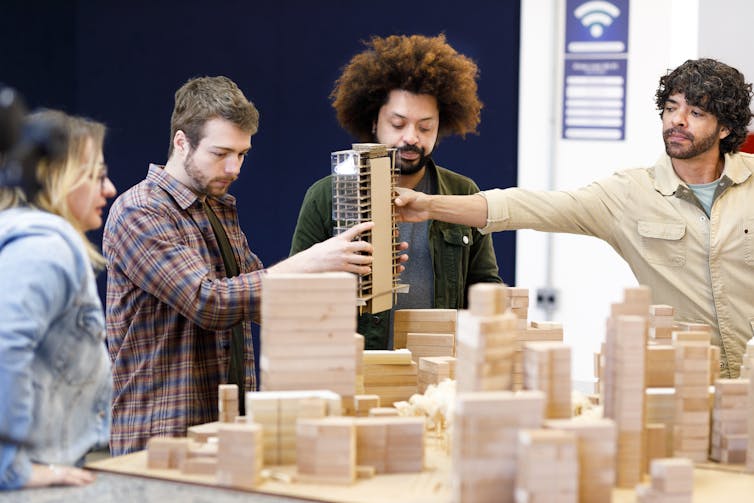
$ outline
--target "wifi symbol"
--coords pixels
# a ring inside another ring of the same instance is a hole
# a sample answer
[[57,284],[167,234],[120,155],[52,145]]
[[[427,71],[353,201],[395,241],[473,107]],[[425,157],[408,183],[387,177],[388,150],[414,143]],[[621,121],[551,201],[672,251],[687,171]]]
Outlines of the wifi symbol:
[[620,9],[612,3],[605,1],[596,0],[594,1],[589,1],[581,5],[574,10],[575,17],[580,20],[583,26],[588,27],[590,33],[593,38],[600,38],[604,32],[604,27],[610,26],[615,18],[620,15]]

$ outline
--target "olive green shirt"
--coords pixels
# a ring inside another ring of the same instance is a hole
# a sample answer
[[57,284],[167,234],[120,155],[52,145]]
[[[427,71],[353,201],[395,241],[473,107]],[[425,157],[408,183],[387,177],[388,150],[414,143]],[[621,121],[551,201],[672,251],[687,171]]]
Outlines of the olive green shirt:
[[[429,223],[429,239],[434,272],[434,307],[440,309],[459,309],[467,307],[467,289],[472,284],[482,282],[503,282],[498,274],[497,262],[491,238],[470,227],[435,221]],[[292,240],[290,255],[295,254],[333,236],[331,176],[316,181],[306,192]],[[388,349],[390,311],[372,314],[366,313],[359,317],[358,332],[365,336],[365,349]],[[471,179],[437,166],[430,160],[427,165],[427,170],[434,170],[439,194],[467,195],[476,193],[480,190]]]
[[689,187],[677,176],[667,155],[663,155],[653,167],[625,170],[575,191],[533,191],[517,188],[482,192],[488,203],[488,223],[481,232],[528,228],[543,231],[590,235],[606,241],[629,264],[639,283],[651,287],[654,303],[674,306],[677,321],[706,323],[713,327],[713,342],[721,347],[721,377],[737,377],[747,341],[751,338],[754,325],[754,186],[754,155],[740,153],[725,155],[723,173],[715,193],[709,218]]

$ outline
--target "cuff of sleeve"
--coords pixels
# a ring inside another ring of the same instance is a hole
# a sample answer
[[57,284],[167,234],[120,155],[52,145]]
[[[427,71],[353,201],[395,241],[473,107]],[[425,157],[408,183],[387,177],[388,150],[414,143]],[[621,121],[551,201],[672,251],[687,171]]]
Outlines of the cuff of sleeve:
[[[0,489],[18,489],[24,487],[31,477],[31,462],[26,454],[22,450],[17,449],[13,460],[2,475],[2,480],[0,480]],[[4,456],[8,453],[3,453]]]
[[503,229],[502,223],[506,221],[509,217],[503,194],[503,190],[497,189],[490,190],[479,192],[478,195],[485,198],[487,202],[487,222],[485,227],[479,229],[479,233],[486,234]]

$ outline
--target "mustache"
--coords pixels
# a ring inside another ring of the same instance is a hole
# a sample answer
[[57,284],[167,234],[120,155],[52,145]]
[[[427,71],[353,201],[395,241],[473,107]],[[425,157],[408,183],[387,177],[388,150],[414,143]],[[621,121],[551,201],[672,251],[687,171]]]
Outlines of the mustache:
[[673,135],[679,135],[684,137],[692,141],[694,140],[694,136],[690,133],[684,131],[679,128],[669,128],[663,132],[663,138],[666,139]]
[[398,148],[397,147],[397,151],[398,153],[405,152],[413,152],[418,154],[422,156],[424,156],[425,152],[425,149],[414,145],[405,145]]

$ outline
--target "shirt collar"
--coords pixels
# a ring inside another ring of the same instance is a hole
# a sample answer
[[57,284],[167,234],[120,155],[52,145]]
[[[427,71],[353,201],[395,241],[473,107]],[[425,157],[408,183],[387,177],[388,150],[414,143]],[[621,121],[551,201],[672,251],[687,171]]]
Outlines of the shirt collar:
[[[171,195],[181,209],[185,210],[192,205],[199,199],[198,195],[170,175],[164,170],[164,166],[150,163],[147,179],[161,188]],[[213,198],[222,205],[227,206],[234,207],[236,202],[236,198],[228,193],[220,197]]]
[[[655,165],[654,170],[655,175],[654,186],[657,191],[664,195],[671,195],[675,193],[679,185],[685,185],[673,168],[671,160],[667,154],[663,154]],[[731,154],[729,153],[724,155],[724,168],[722,176],[730,179],[734,185],[744,182],[752,175],[751,168],[744,163],[743,157],[750,154]]]

